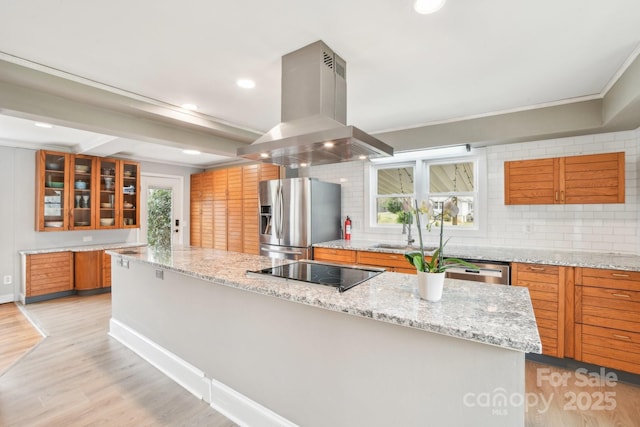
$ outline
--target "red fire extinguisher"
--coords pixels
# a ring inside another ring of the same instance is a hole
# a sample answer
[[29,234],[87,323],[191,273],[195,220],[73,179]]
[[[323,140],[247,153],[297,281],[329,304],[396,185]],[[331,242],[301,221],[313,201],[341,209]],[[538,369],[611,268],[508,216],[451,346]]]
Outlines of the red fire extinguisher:
[[350,216],[347,216],[345,222],[345,231],[344,236],[345,240],[351,240],[351,221],[349,217]]

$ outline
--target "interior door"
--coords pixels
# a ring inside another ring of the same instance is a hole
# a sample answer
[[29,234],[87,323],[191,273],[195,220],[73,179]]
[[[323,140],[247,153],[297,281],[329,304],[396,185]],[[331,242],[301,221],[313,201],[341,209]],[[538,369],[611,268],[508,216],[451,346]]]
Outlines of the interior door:
[[184,184],[182,176],[171,176],[142,174],[141,181],[141,219],[139,241],[145,243],[156,240],[164,242],[169,240],[172,245],[183,245],[183,233],[184,221],[182,201]]

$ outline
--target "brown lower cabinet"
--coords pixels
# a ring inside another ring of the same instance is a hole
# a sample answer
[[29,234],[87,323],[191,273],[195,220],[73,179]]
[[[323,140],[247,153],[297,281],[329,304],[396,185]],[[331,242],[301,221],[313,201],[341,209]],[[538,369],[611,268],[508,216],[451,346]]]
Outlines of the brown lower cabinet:
[[73,252],[68,251],[25,255],[25,302],[29,303],[71,295],[76,294],[91,294],[109,292],[111,285],[111,256],[102,250]]
[[355,264],[380,268],[383,268],[388,271],[410,274],[416,274],[416,270],[409,263],[405,258],[403,254],[387,253],[355,250],[324,248],[314,248],[313,260],[347,264]]
[[75,289],[80,294],[107,292],[111,285],[111,275],[110,256],[103,250],[98,250],[94,251],[84,251],[75,253],[74,269],[75,271]]
[[52,294],[60,296],[73,293],[74,285],[74,254],[68,250],[63,252],[48,253],[27,255],[26,258],[25,296],[27,302],[40,300],[43,295]]
[[606,269],[576,268],[575,309],[576,326],[575,330],[576,360],[622,370],[640,375],[640,272],[636,272]]
[[511,272],[512,286],[528,287],[542,344],[543,354],[560,358],[573,356],[572,345],[572,337],[565,334],[568,326],[572,330],[573,320],[570,315],[567,320],[567,287],[573,286],[573,268],[541,264],[511,263]]

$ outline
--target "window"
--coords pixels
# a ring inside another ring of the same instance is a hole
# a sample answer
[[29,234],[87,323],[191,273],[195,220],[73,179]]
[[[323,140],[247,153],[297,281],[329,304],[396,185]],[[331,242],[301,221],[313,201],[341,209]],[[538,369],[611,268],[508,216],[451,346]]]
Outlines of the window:
[[428,171],[428,198],[431,202],[436,213],[441,212],[443,203],[450,198],[453,204],[457,206],[458,212],[456,216],[452,217],[445,215],[445,226],[455,226],[474,227],[474,203],[477,198],[476,193],[476,171],[475,162],[471,161],[435,164],[424,163]]
[[369,226],[380,231],[387,229],[397,231],[402,223],[411,222],[411,216],[406,213],[413,208],[414,200],[431,202],[435,214],[442,212],[444,202],[449,200],[458,207],[458,213],[453,217],[445,213],[444,224],[455,235],[458,231],[465,234],[473,231],[475,236],[480,236],[487,232],[480,219],[486,215],[485,197],[486,177],[485,165],[486,159],[484,151],[479,149],[471,153],[461,153],[453,158],[452,153],[445,156],[435,157],[432,151],[413,152],[402,160],[395,158],[373,163],[368,175],[371,181],[371,190],[369,198]]
[[404,165],[384,166],[376,169],[376,182],[375,201],[376,225],[402,223],[405,219],[404,212],[408,210],[415,196],[415,179],[414,181],[415,169],[414,165]]

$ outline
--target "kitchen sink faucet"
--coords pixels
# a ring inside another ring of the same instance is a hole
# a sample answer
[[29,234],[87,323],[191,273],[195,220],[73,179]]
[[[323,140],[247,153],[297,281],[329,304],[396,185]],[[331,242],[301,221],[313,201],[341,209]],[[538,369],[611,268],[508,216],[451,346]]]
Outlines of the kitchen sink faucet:
[[403,227],[402,234],[407,234],[407,245],[410,246],[416,241],[412,238],[411,215],[410,213],[404,215]]

